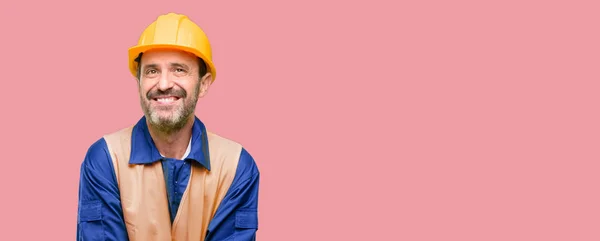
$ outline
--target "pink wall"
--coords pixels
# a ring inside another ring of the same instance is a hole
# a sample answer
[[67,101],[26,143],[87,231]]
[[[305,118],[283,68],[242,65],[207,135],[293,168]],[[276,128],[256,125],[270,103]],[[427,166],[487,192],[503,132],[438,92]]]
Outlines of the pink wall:
[[134,123],[141,115],[135,82],[127,69],[127,48],[135,44],[142,29],[160,14],[173,11],[186,14],[204,28],[213,44],[218,77],[208,96],[200,101],[197,112],[210,130],[243,143],[257,160],[261,173],[259,240],[580,240],[600,240],[599,155],[600,134],[599,101],[599,7],[596,1],[499,1],[409,1],[294,1],[159,1],[98,1],[85,7],[86,1],[0,2],[0,39],[2,94],[0,126],[3,165],[0,169],[2,240],[73,240],[75,236],[79,166],[89,145],[106,133]]

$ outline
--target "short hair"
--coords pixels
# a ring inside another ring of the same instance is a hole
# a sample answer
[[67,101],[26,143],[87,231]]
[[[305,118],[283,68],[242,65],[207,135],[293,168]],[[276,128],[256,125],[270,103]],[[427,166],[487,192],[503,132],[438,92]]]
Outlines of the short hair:
[[[207,66],[205,62],[202,58],[198,57],[197,57],[199,64],[199,79],[201,79],[208,71]],[[141,77],[141,60],[143,53],[140,53],[135,59],[134,61],[137,62],[137,71],[136,76],[139,81]]]

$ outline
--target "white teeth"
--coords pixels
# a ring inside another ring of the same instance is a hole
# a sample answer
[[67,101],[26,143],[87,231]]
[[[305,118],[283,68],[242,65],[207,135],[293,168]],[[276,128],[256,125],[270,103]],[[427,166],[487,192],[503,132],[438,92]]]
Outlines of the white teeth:
[[158,98],[157,101],[162,102],[171,102],[175,100],[175,98]]

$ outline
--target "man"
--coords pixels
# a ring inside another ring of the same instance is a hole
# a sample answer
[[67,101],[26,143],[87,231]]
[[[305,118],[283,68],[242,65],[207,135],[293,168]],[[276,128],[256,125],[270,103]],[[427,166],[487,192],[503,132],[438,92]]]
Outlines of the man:
[[205,95],[216,77],[216,70],[212,60],[211,48],[205,33],[185,15],[170,13],[160,16],[144,30],[136,46],[129,49],[129,69],[137,80],[141,105],[144,115],[137,123],[104,136],[91,145],[81,166],[77,223],[77,240],[188,240],[192,241],[241,240],[254,240],[258,225],[257,207],[259,176],[259,171],[252,157],[240,144],[206,130],[205,125],[194,114],[197,100]]

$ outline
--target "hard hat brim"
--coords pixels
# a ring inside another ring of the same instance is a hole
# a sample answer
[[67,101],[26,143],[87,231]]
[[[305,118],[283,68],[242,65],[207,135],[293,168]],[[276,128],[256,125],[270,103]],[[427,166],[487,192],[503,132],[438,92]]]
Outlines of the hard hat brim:
[[208,70],[212,76],[212,82],[214,82],[216,78],[216,70],[212,61],[205,56],[200,52],[193,48],[188,47],[174,44],[152,44],[148,45],[140,45],[132,47],[128,49],[129,59],[129,67],[131,74],[135,77],[137,77],[137,67],[138,69],[137,63],[135,60],[139,55],[139,54],[150,50],[157,49],[166,49],[179,50],[191,53],[202,59],[207,64]]

